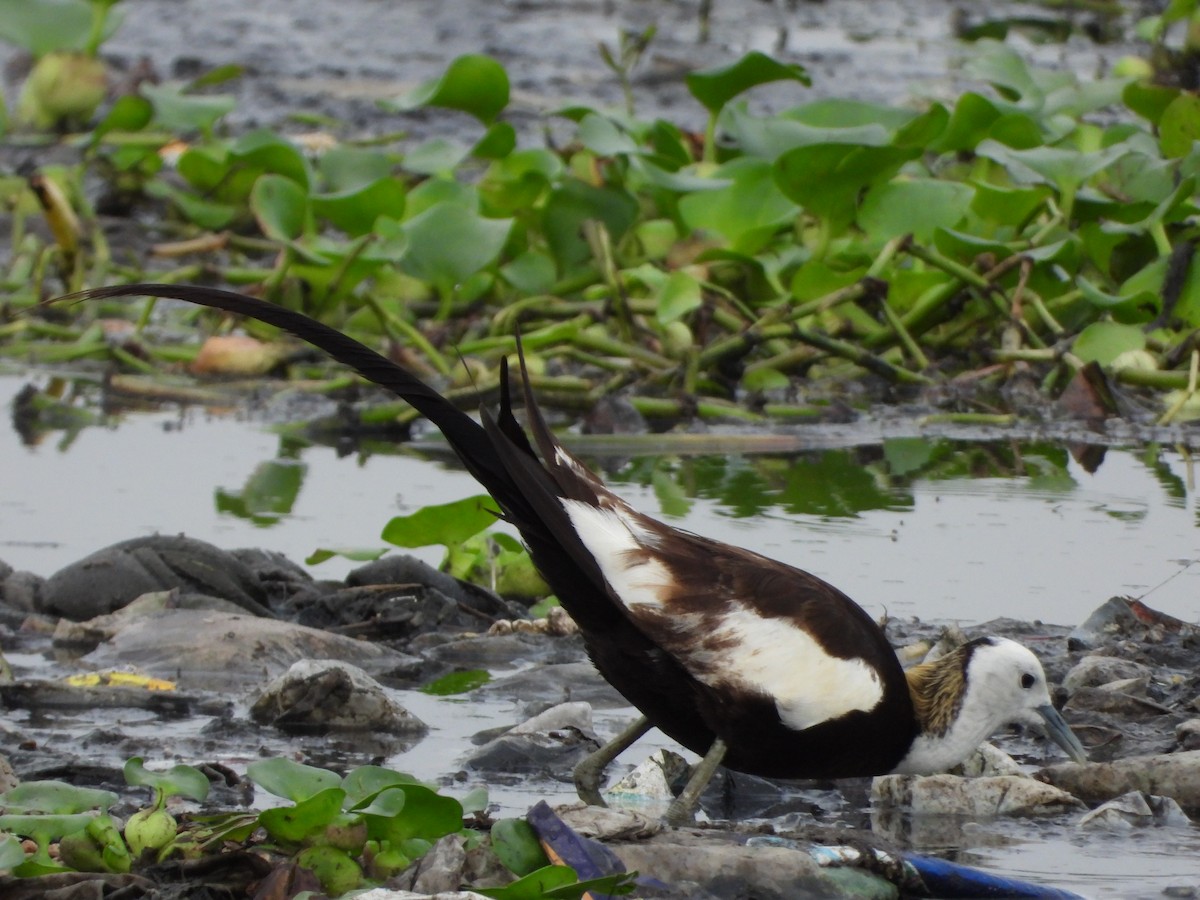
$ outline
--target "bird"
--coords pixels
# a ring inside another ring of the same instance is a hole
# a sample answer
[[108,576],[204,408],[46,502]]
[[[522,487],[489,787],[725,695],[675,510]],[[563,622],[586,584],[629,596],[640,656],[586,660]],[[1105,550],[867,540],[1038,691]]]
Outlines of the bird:
[[944,771],[962,761],[1003,725],[1039,723],[1074,762],[1088,761],[1084,747],[1052,704],[1044,668],[1030,650],[1013,640],[992,636],[976,638],[937,659],[904,670],[882,628],[845,593],[813,574],[755,552],[673,527],[633,508],[558,441],[533,395],[518,334],[516,344],[526,428],[516,419],[508,360],[501,360],[499,408],[471,417],[405,368],[339,331],[296,311],[247,295],[198,285],[130,284],[86,290],[62,299],[93,299],[142,296],[173,298],[259,320],[289,332],[409,403],[439,429],[466,469],[491,494],[500,517],[517,528],[539,572],[579,627],[589,656],[598,671],[641,715],[616,737],[577,765],[573,781],[582,800],[603,806],[599,785],[607,765],[653,727],[702,758],[664,816],[669,825],[691,822],[702,791],[719,767],[760,776],[789,779],[834,779],[895,773],[926,774]]

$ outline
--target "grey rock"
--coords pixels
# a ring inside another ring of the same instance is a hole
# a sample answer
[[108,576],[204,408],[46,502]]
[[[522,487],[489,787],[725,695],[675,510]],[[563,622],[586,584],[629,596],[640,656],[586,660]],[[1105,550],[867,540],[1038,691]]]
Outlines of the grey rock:
[[231,554],[205,542],[181,536],[156,535],[124,541],[98,551],[58,571],[45,582],[41,598],[41,611],[75,620],[84,620],[119,609],[143,594],[177,588],[186,592],[206,594],[229,600],[253,615],[272,616],[264,604],[266,599],[252,571]]
[[183,687],[223,691],[243,689],[278,676],[299,660],[316,658],[349,660],[373,675],[408,674],[420,667],[420,661],[387,648],[277,620],[212,611],[164,610],[134,620],[82,660],[98,668],[133,665],[154,676],[175,680]]
[[409,735],[427,732],[427,726],[388,694],[387,690],[358,667],[343,661],[305,659],[294,663],[285,673],[268,684],[252,705],[250,713],[253,720],[289,731],[320,733],[334,731],[368,731],[378,734]]
[[1160,826],[1170,826],[1189,827],[1192,823],[1177,802],[1169,797],[1149,795],[1139,791],[1132,791],[1105,803],[1081,817],[1077,824],[1082,828],[1103,828],[1119,830],[1128,830],[1135,827]]
[[945,774],[927,776],[887,775],[874,778],[872,785],[872,802],[882,807],[896,807],[911,810],[914,815],[950,815],[980,817],[1019,816],[1060,813],[1065,809],[1082,808],[1083,804],[1066,791],[1025,776],[996,776],[969,778]]
[[31,572],[13,569],[5,564],[1,563],[6,571],[0,571],[0,602],[20,612],[36,612],[42,608],[42,594],[45,584],[45,579]]
[[1063,680],[1063,685],[1071,695],[1083,687],[1096,687],[1120,680],[1148,677],[1153,674],[1149,667],[1137,662],[1110,656],[1090,655],[1080,660],[1066,675]]

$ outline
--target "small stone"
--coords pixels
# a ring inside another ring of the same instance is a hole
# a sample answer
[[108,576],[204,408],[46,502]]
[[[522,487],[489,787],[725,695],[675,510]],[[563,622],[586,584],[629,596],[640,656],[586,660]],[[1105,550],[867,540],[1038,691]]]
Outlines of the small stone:
[[1082,687],[1097,687],[1124,679],[1150,677],[1152,673],[1149,667],[1133,661],[1109,656],[1089,655],[1080,660],[1066,675],[1063,680],[1063,685],[1071,695]]
[[427,731],[427,725],[390,697],[385,689],[360,668],[345,662],[330,660],[301,660],[292,665],[288,671],[267,685],[249,712],[255,721],[290,731],[321,733],[328,731],[369,731],[374,733],[410,735]]

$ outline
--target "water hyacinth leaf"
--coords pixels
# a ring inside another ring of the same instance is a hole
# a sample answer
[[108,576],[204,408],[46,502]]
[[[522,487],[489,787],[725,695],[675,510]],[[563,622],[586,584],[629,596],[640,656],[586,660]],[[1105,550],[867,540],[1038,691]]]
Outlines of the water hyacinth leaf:
[[64,815],[84,812],[93,809],[106,810],[118,801],[118,795],[111,791],[81,787],[57,780],[40,780],[28,782],[15,786],[3,795],[2,805],[8,812],[33,812]]
[[138,89],[141,95],[149,100],[154,108],[156,125],[171,133],[184,134],[196,132],[211,133],[216,123],[235,107],[236,101],[232,95],[198,95],[185,93],[187,86],[178,84],[154,85],[142,82]]
[[787,375],[775,368],[763,366],[746,370],[740,382],[743,389],[749,391],[776,391],[785,390],[790,386],[791,382]]
[[1171,158],[1179,158],[1187,155],[1192,149],[1194,142],[1200,138],[1200,98],[1190,93],[1182,93],[1164,109],[1158,123],[1160,146],[1164,155]]
[[772,160],[795,148],[826,144],[877,147],[888,145],[892,140],[895,131],[878,122],[836,127],[809,124],[787,116],[769,117],[753,116],[736,104],[724,112],[723,121],[726,132],[746,155]]
[[464,815],[470,815],[478,813],[482,813],[486,811],[490,802],[488,790],[486,786],[480,785],[469,790],[460,800]]
[[311,184],[311,173],[307,162],[298,147],[290,141],[270,131],[258,130],[239,137],[229,148],[231,160],[254,173],[265,172],[285,176],[307,190]]
[[21,841],[15,836],[11,834],[0,834],[0,869],[11,869],[15,868],[25,861],[26,857]]
[[[365,765],[354,769],[343,779],[342,786],[347,795],[346,807],[358,812],[364,811],[364,804],[371,802],[375,797],[390,788],[419,782],[411,775],[375,765]],[[403,805],[403,795],[384,802],[393,804],[398,811]],[[376,807],[378,814],[383,814],[385,807]]]
[[305,559],[306,565],[316,565],[332,558],[338,557],[358,562],[374,562],[390,552],[390,548],[318,548]]
[[528,250],[499,268],[499,272],[502,278],[522,294],[532,296],[548,292],[555,282],[557,274],[554,260],[545,253],[535,250]]
[[492,850],[503,865],[515,875],[519,877],[527,875],[548,865],[549,861],[534,829],[523,819],[501,819],[493,825],[490,833]]
[[292,511],[307,473],[307,465],[301,461],[292,459],[272,459],[258,464],[248,478],[240,492],[216,490],[218,510],[253,520],[260,524],[271,524]]
[[853,220],[860,192],[867,186],[889,179],[905,161],[920,155],[920,148],[847,146],[840,144],[825,144],[793,149],[781,156],[775,163],[775,179],[785,195],[811,213],[826,219],[836,226],[847,225]]
[[433,696],[450,696],[467,693],[490,682],[492,676],[485,670],[464,670],[450,673],[420,687],[421,692]]
[[276,839],[297,844],[327,825],[340,814],[347,793],[339,787],[330,787],[302,800],[289,807],[279,807],[263,810],[259,816],[259,823]]
[[155,771],[144,768],[142,758],[134,757],[126,762],[123,772],[126,782],[132,786],[146,786],[151,787],[167,796],[182,796],[198,801],[203,801],[208,795],[210,783],[207,777],[197,768],[186,765],[176,765],[166,771]]
[[1052,194],[1052,190],[1043,184],[1024,188],[1009,188],[976,181],[972,183],[974,192],[970,206],[971,211],[985,221],[1016,227],[1023,225],[1037,210],[1041,208]]
[[396,162],[389,154],[366,148],[342,146],[335,146],[319,156],[315,165],[323,192],[335,194],[362,188],[392,175]]
[[404,170],[419,175],[450,177],[454,171],[471,154],[471,148],[458,141],[438,137],[426,141],[407,152],[403,160]]
[[497,160],[505,158],[515,150],[517,145],[517,135],[514,127],[506,122],[493,122],[483,136],[469,151],[471,156],[481,159]]
[[896,477],[903,477],[919,471],[929,463],[933,456],[936,443],[924,437],[914,437],[912,438],[896,438],[885,440],[883,446],[884,457],[890,473]]
[[504,245],[512,225],[512,219],[486,219],[473,210],[457,204],[442,204],[428,209],[405,223],[409,244],[400,261],[401,268],[410,275],[437,285],[441,291],[449,291],[496,259]]
[[[26,50],[35,58],[57,50],[82,50],[86,47],[93,23],[93,4],[84,0],[0,0],[0,38]],[[108,31],[117,24],[110,22]]]
[[7,813],[0,816],[0,832],[8,832],[33,839],[42,844],[85,828],[95,817],[94,813],[82,812],[71,814],[21,814]]
[[1150,309],[1157,305],[1159,298],[1154,290],[1147,288],[1136,288],[1129,290],[1129,281],[1124,285],[1120,293],[1114,294],[1103,291],[1082,275],[1077,277],[1076,282],[1085,299],[1092,305],[1098,308],[1108,310],[1116,310],[1122,307],[1133,309],[1141,308]]
[[587,149],[601,157],[609,157],[638,152],[638,145],[627,133],[623,131],[609,118],[590,112],[579,124],[578,139]]
[[968,92],[959,97],[944,129],[930,147],[934,152],[949,153],[973,150],[980,142],[988,137],[992,126],[1001,113],[990,100],[976,93]]
[[306,799],[332,787],[339,787],[341,780],[338,775],[331,771],[298,763],[283,757],[252,762],[247,768],[247,777],[256,784],[272,794],[296,802]]
[[459,544],[496,523],[495,501],[487,495],[475,495],[461,500],[439,505],[427,506],[410,515],[393,517],[382,530],[382,539],[394,545],[409,548],[437,545],[450,545]]
[[551,251],[555,257],[561,274],[590,258],[592,250],[582,235],[582,228],[585,222],[593,219],[603,224],[611,241],[616,244],[637,220],[640,209],[637,199],[626,191],[613,187],[596,187],[577,180],[568,180],[551,192],[542,213],[542,228]]
[[1122,99],[1125,105],[1136,114],[1149,121],[1151,125],[1157,126],[1166,110],[1174,100],[1181,96],[1181,89],[1154,84],[1148,81],[1136,81],[1127,85],[1122,94]]
[[469,54],[455,58],[441,77],[424,83],[391,103],[394,108],[403,110],[429,106],[458,110],[470,114],[484,124],[490,124],[508,104],[510,93],[509,79],[503,66],[493,58],[480,54]]
[[803,67],[797,64],[785,64],[755,50],[731,65],[689,74],[685,79],[689,92],[711,113],[717,113],[733,98],[756,86],[767,83],[788,80],[807,86],[811,86],[811,80]]
[[[406,784],[384,790],[374,798],[370,806],[359,810],[368,824],[369,833],[373,839],[390,841],[394,843],[410,840],[434,841],[445,835],[462,830],[463,811],[461,804],[453,798],[439,794],[429,787],[418,784]],[[396,794],[403,794],[402,813],[375,812],[383,808],[384,801],[392,801]]]
[[97,141],[104,136],[113,132],[134,132],[142,130],[151,122],[154,112],[152,104],[144,98],[137,95],[128,94],[118,98],[113,104],[109,111],[93,131],[92,141]]
[[160,179],[156,179],[146,185],[146,193],[153,197],[168,200],[175,205],[186,220],[204,229],[214,231],[223,229],[230,225],[239,215],[238,208],[231,204],[203,199],[181,190]]
[[1083,152],[1068,148],[1042,146],[1024,150],[1012,148],[992,139],[980,143],[976,150],[977,154],[996,162],[1005,168],[1017,182],[1031,184],[1050,184],[1061,189],[1072,189],[1107,167],[1130,151],[1129,147],[1121,144],[1093,152]]
[[747,157],[729,162],[714,173],[714,179],[719,179],[728,186],[690,193],[679,200],[679,213],[688,228],[721,235],[735,251],[752,254],[760,249],[780,227],[794,219],[799,209],[780,189],[776,182],[771,164],[763,159]]
[[398,220],[403,218],[406,206],[407,190],[400,180],[389,175],[372,182],[348,188],[338,192],[313,195],[311,201],[314,214],[322,218],[351,237],[357,237],[371,232],[380,216]]
[[1144,349],[1146,345],[1145,333],[1141,327],[1108,321],[1093,322],[1084,328],[1076,337],[1072,345],[1072,353],[1085,363],[1094,361],[1103,366],[1108,366],[1119,356],[1127,351]]
[[274,174],[263,174],[255,183],[250,195],[249,204],[261,231],[267,237],[275,241],[286,242],[298,238],[306,231],[309,219],[309,208],[308,195],[304,188],[288,177]]
[[535,870],[500,888],[471,888],[475,891],[495,900],[545,900],[553,890],[579,884],[578,878],[574,870],[567,866],[555,865],[547,865]]
[[914,120],[919,115],[912,110],[881,104],[855,100],[837,99],[822,99],[809,102],[785,111],[780,115],[784,118],[804,123],[815,128],[830,129],[842,129],[873,125],[879,126],[890,132],[896,131]]
[[932,179],[896,180],[872,187],[863,201],[858,217],[858,224],[874,239],[884,241],[910,233],[920,242],[931,241],[936,228],[952,228],[959,224],[966,214],[974,197],[974,189],[968,184]]
[[990,83],[1006,100],[1023,101],[1024,107],[1040,107],[1045,95],[1028,66],[1018,53],[1010,47],[997,41],[986,40],[978,42],[977,51],[968,57],[965,68],[971,76]]
[[656,299],[656,317],[661,325],[677,320],[703,304],[703,292],[701,283],[691,274],[682,269],[671,273],[663,285]]

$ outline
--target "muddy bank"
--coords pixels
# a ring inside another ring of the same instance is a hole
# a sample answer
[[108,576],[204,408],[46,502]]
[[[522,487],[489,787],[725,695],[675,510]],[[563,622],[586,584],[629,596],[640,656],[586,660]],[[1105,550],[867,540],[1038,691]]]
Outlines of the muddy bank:
[[[406,771],[425,741],[437,742],[434,769],[420,772],[455,795],[484,784],[501,796],[570,798],[570,767],[634,714],[590,667],[578,637],[560,623],[513,627],[526,617],[520,607],[402,559],[366,567],[347,580],[316,582],[284,558],[251,550],[231,553],[185,538],[151,538],[122,542],[45,579],[0,568],[0,645],[14,667],[15,682],[0,689],[10,719],[0,744],[18,779],[57,778],[116,791],[126,798],[117,813],[132,812],[137,801],[119,773],[124,759],[187,760],[214,774],[213,805],[243,809],[260,800],[242,775],[246,760],[282,753],[340,772],[373,761]],[[1200,813],[1200,675],[1200,639],[1195,627],[1123,600],[1111,600],[1074,628],[996,620],[969,632],[1011,635],[1040,655],[1066,715],[1092,754],[1094,766],[1051,765],[1034,782],[1023,774],[1057,760],[1057,750],[1035,733],[1000,735],[995,742],[1014,759],[996,753],[979,762],[971,777],[838,782],[773,782],[737,774],[719,779],[701,801],[706,815],[809,841],[833,828],[869,828],[885,846],[921,848],[937,840],[939,821],[958,833],[963,816],[985,823],[998,817],[1030,841],[1061,826],[1108,833],[1157,825],[1178,840],[1195,833],[1186,816]],[[889,637],[909,661],[961,636],[917,621],[890,620]],[[491,681],[442,706],[414,689],[467,670],[486,672]],[[112,676],[132,670],[175,686],[161,692]],[[438,737],[450,709],[468,718],[448,740]],[[1098,812],[1087,810],[1131,790],[1144,791]],[[292,663],[341,659],[354,663],[348,675],[334,663]],[[635,764],[650,750],[640,745],[622,763]],[[292,688],[269,684],[291,669]],[[631,859],[655,859],[653,849],[631,852]],[[347,714],[329,720],[331,707]]]

